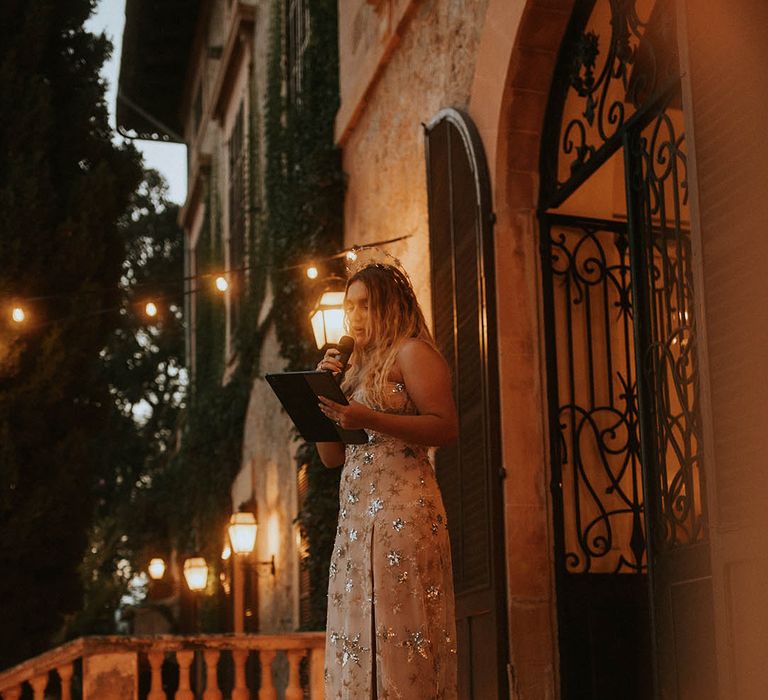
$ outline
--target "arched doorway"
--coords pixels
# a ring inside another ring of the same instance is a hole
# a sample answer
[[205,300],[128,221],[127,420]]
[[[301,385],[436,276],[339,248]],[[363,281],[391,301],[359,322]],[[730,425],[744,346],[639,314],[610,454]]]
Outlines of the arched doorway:
[[549,99],[542,142],[539,214],[545,327],[561,686],[562,698],[710,698],[716,695],[710,561],[698,410],[697,342],[688,203],[687,145],[683,128],[674,4],[668,0],[577,0],[562,44]]

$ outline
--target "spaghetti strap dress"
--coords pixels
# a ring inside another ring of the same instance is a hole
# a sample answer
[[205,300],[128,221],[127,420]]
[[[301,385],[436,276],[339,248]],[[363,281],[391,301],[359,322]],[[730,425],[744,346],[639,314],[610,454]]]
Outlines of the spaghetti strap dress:
[[[445,510],[427,448],[369,430],[368,444],[347,446],[340,487],[340,511],[334,548],[330,562],[325,667],[325,700],[454,700],[457,696],[457,665],[454,599],[450,547]],[[352,397],[376,409],[401,414],[418,413],[403,383],[388,384],[385,406],[373,406],[358,392]]]

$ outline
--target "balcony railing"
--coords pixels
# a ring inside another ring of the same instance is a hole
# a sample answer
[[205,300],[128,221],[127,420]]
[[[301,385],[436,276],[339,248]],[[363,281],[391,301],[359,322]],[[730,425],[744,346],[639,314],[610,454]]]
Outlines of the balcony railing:
[[0,673],[0,697],[4,700],[31,698],[35,700],[183,700],[248,700],[253,697],[259,700],[323,700],[324,633],[294,633],[283,635],[220,635],[131,637],[113,636],[79,638]]

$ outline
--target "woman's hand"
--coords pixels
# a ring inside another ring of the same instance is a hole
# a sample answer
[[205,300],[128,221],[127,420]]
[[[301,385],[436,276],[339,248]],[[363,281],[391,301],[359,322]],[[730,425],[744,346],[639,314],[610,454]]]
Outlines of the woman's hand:
[[368,426],[372,415],[376,412],[361,403],[353,400],[347,405],[340,404],[319,395],[319,406],[321,411],[331,420],[339,426],[345,429],[359,429]]
[[334,376],[339,374],[343,368],[341,361],[338,358],[340,352],[336,347],[331,347],[326,352],[322,360],[318,364],[316,368],[317,371],[330,371]]

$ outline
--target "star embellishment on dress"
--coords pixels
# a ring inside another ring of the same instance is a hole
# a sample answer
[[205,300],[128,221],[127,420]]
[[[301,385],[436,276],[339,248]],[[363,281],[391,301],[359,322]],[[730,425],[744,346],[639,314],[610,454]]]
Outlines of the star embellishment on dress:
[[358,633],[351,637],[346,636],[348,635],[340,635],[343,642],[342,661],[342,666],[347,665],[350,661],[360,666],[360,659],[359,652],[367,651],[367,649],[361,646],[359,642],[360,638],[360,634]]
[[395,566],[399,566],[402,558],[402,552],[393,550],[389,552],[387,556],[390,567]]
[[376,497],[371,503],[368,509],[368,511],[371,516],[375,516],[377,512],[383,509],[384,505],[382,499]]
[[426,639],[421,631],[409,632],[406,628],[407,638],[402,644],[408,649],[408,663],[412,662],[416,655],[418,655],[427,660],[430,643],[428,639]]
[[380,625],[377,631],[377,637],[385,641],[395,637],[396,635],[395,631],[391,627],[387,627],[384,625]]

